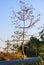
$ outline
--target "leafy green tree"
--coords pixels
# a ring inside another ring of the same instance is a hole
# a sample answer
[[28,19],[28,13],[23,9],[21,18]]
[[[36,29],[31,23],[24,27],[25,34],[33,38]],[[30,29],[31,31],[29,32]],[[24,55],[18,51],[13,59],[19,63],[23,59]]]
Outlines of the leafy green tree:
[[29,41],[27,42],[26,46],[30,47],[29,48],[28,51],[29,49],[31,53],[31,50],[33,54],[34,52],[32,51],[35,51],[37,57],[39,53],[40,42],[39,39],[35,38],[36,37],[31,37]]
[[40,43],[39,39],[33,37],[32,36],[30,40],[33,46],[34,48],[35,46],[36,52],[36,56],[38,56],[39,51]]

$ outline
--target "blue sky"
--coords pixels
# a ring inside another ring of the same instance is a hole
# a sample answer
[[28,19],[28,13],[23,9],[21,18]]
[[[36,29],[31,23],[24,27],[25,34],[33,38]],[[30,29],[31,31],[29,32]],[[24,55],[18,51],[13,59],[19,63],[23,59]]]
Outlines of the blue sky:
[[[19,9],[19,2],[20,0],[0,0],[0,39],[7,40],[5,39],[10,39],[12,34],[13,34],[13,30],[14,28],[11,21],[10,17],[12,14],[12,10],[16,10],[15,11]],[[30,4],[28,5],[31,5],[32,4],[35,9],[36,13],[40,13],[41,14],[41,18],[39,23],[36,25],[40,25],[44,24],[44,0],[21,0],[23,1]]]

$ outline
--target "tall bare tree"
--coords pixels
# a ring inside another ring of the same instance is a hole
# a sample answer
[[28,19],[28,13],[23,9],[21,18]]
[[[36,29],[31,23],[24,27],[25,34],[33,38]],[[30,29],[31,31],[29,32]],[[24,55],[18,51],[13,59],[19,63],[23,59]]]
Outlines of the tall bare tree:
[[17,30],[19,29],[23,34],[22,33],[23,38],[22,43],[23,41],[22,46],[23,58],[24,60],[24,39],[25,41],[24,37],[25,39],[25,33],[26,31],[25,30],[29,28],[29,29],[33,27],[40,19],[40,14],[36,14],[38,15],[36,17],[33,12],[34,11],[34,7],[33,9],[32,5],[30,6],[24,2],[20,1],[20,11],[16,12],[13,10],[13,17],[10,17],[14,20],[12,22]]

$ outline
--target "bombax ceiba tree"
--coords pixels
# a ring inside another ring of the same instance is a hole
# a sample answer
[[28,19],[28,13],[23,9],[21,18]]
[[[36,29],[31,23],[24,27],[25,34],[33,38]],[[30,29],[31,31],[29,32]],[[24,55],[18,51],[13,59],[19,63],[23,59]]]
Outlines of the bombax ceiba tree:
[[23,39],[22,37],[22,48],[23,58],[24,60],[24,45],[25,35],[25,31],[27,34],[26,29],[30,28],[29,29],[33,27],[39,20],[40,22],[40,14],[36,14],[38,15],[36,17],[33,12],[35,10],[32,6],[31,4],[30,7],[28,3],[27,5],[25,2],[20,1],[20,8],[16,13],[13,9],[13,16],[10,18],[12,18],[12,22],[15,28],[15,29],[19,31],[20,29],[20,32],[24,33],[22,35]]

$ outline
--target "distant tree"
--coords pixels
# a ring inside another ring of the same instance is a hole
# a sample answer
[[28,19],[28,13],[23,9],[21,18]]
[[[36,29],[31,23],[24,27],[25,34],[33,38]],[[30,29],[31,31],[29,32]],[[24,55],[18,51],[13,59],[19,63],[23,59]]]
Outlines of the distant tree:
[[15,53],[17,50],[16,51],[17,47],[15,44],[12,44],[12,47],[10,48],[13,53]]
[[18,46],[19,41],[23,41],[21,40],[22,36],[22,32],[18,31],[15,31],[13,35],[12,36],[13,40],[11,41],[14,41],[17,45]]
[[16,49],[18,50],[19,46],[19,44],[22,40],[21,41],[22,36],[22,32],[17,31],[16,30],[12,36],[13,40],[12,39],[13,43],[13,48],[15,52],[15,48]]
[[[16,29],[21,29],[19,30],[23,33],[22,38],[23,36],[22,43],[23,41],[22,46],[23,57],[24,59],[24,47],[25,35],[26,30],[24,29],[28,29],[29,27],[29,29],[37,23],[40,19],[40,14],[38,14],[35,18],[35,14],[34,16],[33,11],[34,9],[31,4],[31,6],[28,6],[28,4],[25,4],[25,2],[20,1],[20,5],[21,3],[20,7],[20,11],[19,11],[15,13],[15,11],[13,11],[13,15],[15,16],[11,17],[13,19],[12,23],[13,23]],[[26,25],[27,23],[28,21],[28,25]]]
[[6,42],[6,47],[4,49],[8,54],[11,44],[9,40],[8,40],[4,42]]

